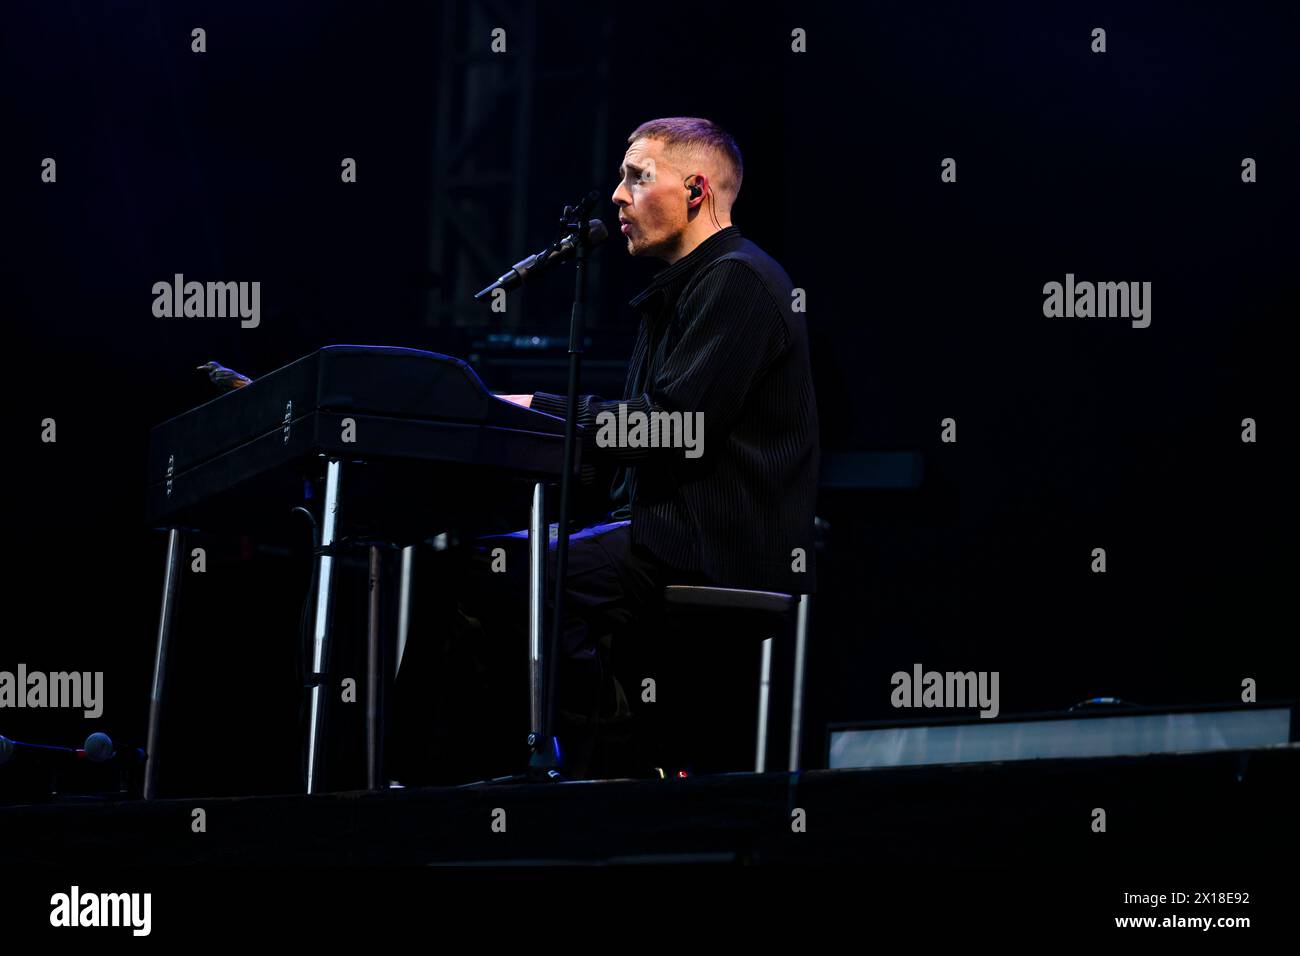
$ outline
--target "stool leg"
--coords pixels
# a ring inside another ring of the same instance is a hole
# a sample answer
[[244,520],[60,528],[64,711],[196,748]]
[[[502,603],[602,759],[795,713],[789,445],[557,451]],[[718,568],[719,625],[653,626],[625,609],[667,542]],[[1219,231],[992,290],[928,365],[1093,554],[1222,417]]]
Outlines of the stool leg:
[[383,584],[381,565],[382,556],[378,546],[370,545],[368,557],[368,602],[366,688],[366,742],[367,788],[372,791],[380,789],[383,764],[384,676],[381,631]]
[[414,556],[415,546],[404,546],[401,551],[397,643],[394,666],[392,670],[392,676],[394,680],[399,673],[407,642],[409,630]]
[[800,762],[803,693],[804,689],[806,646],[810,595],[802,594],[799,599],[795,632],[795,655],[793,671],[792,705],[790,733],[789,772],[799,772]]
[[762,644],[759,689],[759,704],[755,764],[755,773],[765,773],[768,727],[768,718],[771,677],[772,638],[765,638]]

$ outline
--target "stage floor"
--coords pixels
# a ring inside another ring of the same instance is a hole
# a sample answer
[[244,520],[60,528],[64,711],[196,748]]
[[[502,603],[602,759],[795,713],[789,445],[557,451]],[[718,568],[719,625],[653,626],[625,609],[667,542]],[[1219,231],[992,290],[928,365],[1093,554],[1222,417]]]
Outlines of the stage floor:
[[[4,863],[67,866],[226,864],[446,865],[453,866],[650,864],[659,863],[746,864],[856,863],[974,867],[1070,862],[1079,865],[1240,863],[1243,851],[1284,856],[1297,846],[1300,744],[1254,750],[913,768],[721,775],[686,779],[494,785],[325,794],[116,802],[63,798],[40,804],[0,807]],[[207,832],[195,832],[196,810],[202,810]],[[1097,809],[1104,810],[1105,832],[1096,832]]]

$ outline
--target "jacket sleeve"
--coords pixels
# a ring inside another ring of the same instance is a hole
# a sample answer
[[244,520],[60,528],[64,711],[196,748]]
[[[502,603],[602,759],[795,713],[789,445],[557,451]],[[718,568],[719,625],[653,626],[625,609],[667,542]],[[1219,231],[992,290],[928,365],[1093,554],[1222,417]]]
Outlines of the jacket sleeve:
[[[622,462],[636,462],[659,456],[681,456],[681,449],[641,447],[631,448],[597,440],[602,421],[617,421],[619,406],[648,415],[658,412],[701,413],[706,448],[723,438],[736,420],[754,382],[791,346],[781,308],[755,271],[739,260],[722,259],[709,266],[677,308],[688,318],[680,340],[640,396],[610,401],[594,395],[579,396],[577,421],[587,432],[585,442],[604,454]],[[536,392],[531,407],[563,418],[565,411],[565,396]]]

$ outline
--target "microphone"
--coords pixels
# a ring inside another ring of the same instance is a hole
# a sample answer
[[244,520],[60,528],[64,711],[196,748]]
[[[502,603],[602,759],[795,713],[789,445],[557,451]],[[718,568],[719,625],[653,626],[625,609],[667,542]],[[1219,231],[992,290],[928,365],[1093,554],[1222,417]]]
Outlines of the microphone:
[[87,738],[82,748],[76,749],[62,746],[27,743],[0,736],[0,765],[17,762],[58,767],[71,766],[85,760],[94,764],[133,765],[141,763],[145,760],[144,751],[138,748],[117,749],[109,736],[101,732],[95,732]]
[[214,361],[209,361],[197,367],[197,371],[207,371],[210,382],[223,389],[232,390],[251,384],[251,379],[231,369],[225,367]]
[[[492,284],[475,294],[475,300],[481,300],[499,288],[509,291],[519,287],[531,276],[543,273],[555,265],[573,257],[577,252],[578,238],[576,231],[567,236],[556,246],[545,249],[516,263]],[[598,246],[608,238],[607,229],[600,219],[592,219],[588,225],[588,243],[590,247]]]
[[112,759],[115,752],[113,742],[109,736],[101,732],[96,732],[87,737],[83,749],[86,758],[95,763],[101,763]]
[[79,756],[83,756],[91,762],[97,764],[112,763],[118,765],[132,765],[142,763],[145,757],[143,750],[136,748],[117,750],[111,738],[106,733],[96,732],[87,737],[83,749],[77,752]]

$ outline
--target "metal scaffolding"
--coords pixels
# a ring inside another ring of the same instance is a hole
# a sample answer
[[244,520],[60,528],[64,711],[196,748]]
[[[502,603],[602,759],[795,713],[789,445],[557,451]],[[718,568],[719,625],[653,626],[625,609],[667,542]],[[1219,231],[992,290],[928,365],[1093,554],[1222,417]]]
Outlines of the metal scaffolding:
[[[425,322],[438,326],[517,328],[526,323],[525,308],[513,304],[506,314],[494,314],[471,296],[514,261],[536,249],[529,249],[530,225],[529,192],[535,135],[544,136],[546,131],[536,129],[537,120],[549,121],[536,107],[539,90],[552,88],[558,82],[579,83],[594,96],[591,130],[592,182],[599,183],[608,178],[608,51],[613,17],[604,13],[591,22],[590,42],[576,62],[564,62],[573,52],[565,45],[540,42],[537,0],[445,0],[440,33],[432,165],[433,183],[428,267],[437,279],[429,293]],[[505,52],[492,52],[492,39],[496,29],[504,30]],[[599,295],[599,269],[590,272],[590,295]]]

